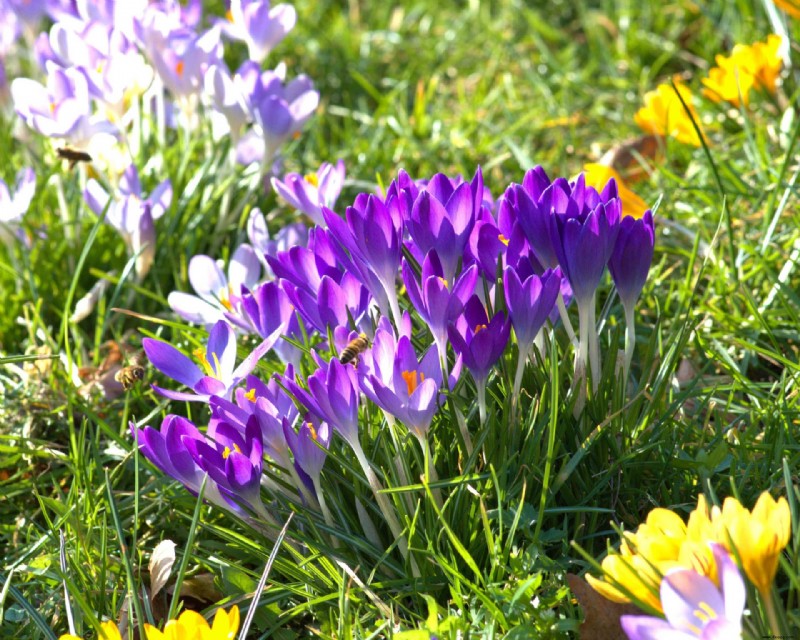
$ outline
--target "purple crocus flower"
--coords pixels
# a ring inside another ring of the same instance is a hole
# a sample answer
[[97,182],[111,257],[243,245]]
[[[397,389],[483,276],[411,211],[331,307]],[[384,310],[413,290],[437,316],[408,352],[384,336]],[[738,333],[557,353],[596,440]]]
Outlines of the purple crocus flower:
[[305,321],[312,327],[325,334],[328,327],[335,327],[348,324],[349,316],[353,318],[358,328],[366,332],[369,321],[367,312],[372,302],[372,297],[356,276],[342,271],[331,241],[326,231],[318,227],[310,231],[308,247],[294,247],[274,257],[267,255],[267,261],[277,277],[281,279],[283,288]]
[[397,342],[391,329],[379,329],[376,333],[371,349],[364,355],[363,362],[357,369],[361,388],[365,395],[382,409],[404,423],[421,442],[425,441],[432,419],[436,412],[439,392],[442,382],[442,374],[438,351],[435,345],[419,361],[409,337],[403,334]]
[[231,0],[227,16],[228,20],[219,22],[223,31],[228,37],[246,42],[251,60],[261,64],[270,52],[295,26],[297,17],[296,11],[291,5],[281,4],[271,7],[269,0]]
[[549,231],[552,212],[565,210],[569,199],[564,189],[551,189],[551,182],[541,165],[526,172],[522,185],[511,185],[504,195],[505,204],[509,207],[511,215],[519,225],[537,259],[544,268],[554,268],[560,264]]
[[309,228],[301,222],[288,224],[277,231],[273,238],[269,233],[265,217],[258,208],[254,208],[248,218],[247,229],[248,240],[256,252],[268,277],[274,275],[266,260],[266,256],[276,257],[278,253],[287,251],[291,248],[299,246],[306,247],[309,239]]
[[523,267],[523,281],[517,268],[507,266],[504,272],[503,281],[506,305],[517,340],[519,352],[517,369],[514,386],[514,396],[518,395],[525,363],[537,336],[552,312],[560,291],[562,278],[560,270],[546,270],[541,277],[531,272],[526,273],[524,267],[531,264],[522,259],[519,264]]
[[284,435],[294,457],[296,465],[311,479],[314,490],[317,496],[321,496],[320,477],[321,471],[327,456],[327,451],[329,447],[332,433],[328,424],[309,414],[296,433],[287,419],[283,420]]
[[197,33],[190,29],[182,28],[164,33],[154,30],[148,32],[148,38],[145,43],[145,49],[153,66],[164,84],[186,109],[190,103],[190,99],[198,95],[202,88],[205,73],[210,65],[218,63],[221,58],[222,51],[219,30],[213,28],[203,33]]
[[181,292],[171,292],[168,297],[168,302],[173,311],[187,321],[208,327],[221,319],[227,319],[242,331],[252,331],[251,325],[243,316],[241,305],[242,288],[251,289],[259,282],[261,267],[255,252],[248,244],[241,244],[230,259],[227,278],[220,264],[207,255],[197,255],[190,260],[188,270],[189,281],[197,295],[193,295]]
[[591,187],[586,187],[583,173],[571,184],[563,179],[556,180],[543,195],[543,200],[551,197],[553,214],[550,218],[550,237],[562,271],[569,281],[578,304],[588,303],[593,296],[614,248],[619,228],[621,205],[613,178],[600,195]]
[[634,218],[630,216],[623,217],[619,225],[619,233],[611,256],[608,265],[622,303],[626,308],[634,306],[644,286],[653,257],[655,237],[654,232],[654,222],[652,212],[648,209],[641,218]]
[[206,350],[198,349],[193,353],[199,362],[199,366],[173,346],[165,342],[150,338],[143,339],[142,345],[147,356],[153,366],[166,376],[192,389],[193,393],[172,391],[153,385],[154,389],[161,395],[174,400],[207,402],[211,396],[219,396],[229,400],[232,391],[255,367],[258,361],[274,344],[280,338],[280,329],[264,340],[236,368],[236,339],[234,331],[226,322],[221,320],[214,325],[210,332]]
[[191,456],[217,486],[223,498],[231,505],[239,504],[260,515],[264,513],[264,508],[261,500],[260,491],[263,462],[263,449],[260,430],[255,417],[250,417],[243,435],[234,427],[224,423],[217,425],[212,440],[186,439],[185,444]]
[[32,168],[24,168],[19,171],[16,177],[16,184],[12,195],[5,181],[0,178],[0,240],[10,246],[14,237],[21,241],[29,249],[31,244],[30,239],[20,227],[21,220],[28,210],[36,189],[36,177]]
[[746,602],[746,591],[744,581],[736,565],[722,545],[711,542],[714,557],[716,561],[719,587],[709,578],[691,569],[676,569],[668,572],[662,580],[660,588],[661,602],[666,619],[648,616],[623,615],[620,619],[621,626],[630,640],[692,640],[698,638],[705,640],[733,640],[742,637],[742,618]]
[[635,347],[635,329],[634,308],[644,286],[653,257],[655,237],[652,212],[647,209],[642,218],[636,219],[630,216],[624,217],[619,225],[619,234],[608,265],[622,303],[626,320],[626,333],[625,356],[623,367],[624,379],[626,383]]
[[101,133],[115,134],[118,129],[105,118],[93,113],[89,85],[85,74],[77,68],[62,69],[48,62],[47,86],[28,78],[17,78],[11,82],[11,91],[16,111],[28,126],[47,137],[68,139],[73,145],[79,147],[86,146],[94,135]]
[[288,204],[307,215],[317,226],[326,226],[321,207],[332,209],[341,192],[345,177],[345,168],[344,161],[340,159],[335,165],[324,162],[316,172],[302,176],[296,173],[288,173],[282,181],[274,177],[271,180],[272,187]]
[[411,302],[428,326],[441,358],[445,361],[447,351],[448,325],[460,314],[467,299],[472,295],[479,276],[477,264],[465,269],[452,285],[445,279],[442,267],[436,252],[432,249],[423,260],[421,278],[419,285],[411,266],[404,258],[402,262],[402,276]]
[[346,209],[346,222],[330,209],[323,207],[323,214],[331,235],[348,253],[340,250],[337,255],[347,271],[358,277],[374,297],[383,315],[391,314],[394,321],[399,324],[401,317],[397,296],[396,282],[402,256],[403,221],[398,200],[393,198],[384,202],[376,195],[358,194],[353,206]]
[[490,321],[482,302],[476,294],[465,303],[463,315],[448,326],[448,335],[456,353],[462,357],[465,366],[469,369],[477,385],[481,424],[486,420],[485,392],[485,384],[491,369],[503,354],[510,335],[510,322],[503,312],[497,312]]
[[483,195],[483,186],[482,175],[479,168],[471,183],[461,183],[456,186],[452,180],[443,174],[436,174],[420,193],[414,202],[406,226],[420,257],[426,255],[431,249],[435,249],[442,266],[444,279],[452,281],[455,276],[458,262],[463,259],[464,252],[481,206],[481,200],[476,199],[476,191]]
[[85,74],[89,82],[89,90],[92,97],[106,104],[120,118],[125,112],[124,99],[133,93],[140,94],[149,86],[153,76],[152,68],[146,62],[133,41],[132,28],[126,31],[117,24],[108,25],[95,21],[86,22],[72,21],[65,23],[55,23],[51,29],[46,47],[44,42],[37,42],[40,59],[46,67],[48,59],[63,67],[76,67]]
[[[205,94],[210,98],[211,104],[219,115],[222,116],[222,120],[212,119],[214,138],[219,139],[229,132],[233,145],[237,144],[249,119],[249,115],[244,97],[244,90],[239,74],[232,77],[223,63],[209,65],[204,76],[204,84]],[[220,126],[220,122],[224,122],[224,126]]]
[[299,132],[316,109],[319,103],[319,93],[314,90],[312,81],[306,76],[301,75],[285,85],[282,76],[274,71],[262,71],[257,63],[251,61],[244,63],[238,72],[242,79],[245,102],[254,125],[252,129],[246,133],[237,145],[237,160],[244,165],[259,161],[264,172],[271,170],[275,157],[284,142]]
[[155,254],[155,232],[154,221],[162,216],[171,203],[172,197],[172,187],[169,179],[163,181],[153,190],[149,197],[144,196],[136,167],[132,163],[125,171],[120,181],[118,192],[119,197],[109,204],[110,196],[95,179],[90,179],[84,191],[84,199],[95,215],[101,216],[105,210],[105,221],[112,226],[121,234],[130,253],[136,257],[135,268],[140,280],[150,270]]
[[[288,336],[294,339],[300,339],[301,335],[295,309],[279,282],[269,281],[258,286],[251,294],[245,293],[242,298],[242,309],[258,335],[264,339],[280,328],[282,336]],[[280,340],[274,345],[274,350],[284,362],[298,366],[302,353],[298,348],[286,341]]]
[[305,407],[319,418],[326,422],[342,436],[354,450],[361,450],[358,435],[359,388],[355,368],[351,365],[345,365],[334,359],[328,363],[320,362],[321,367],[307,378],[308,389],[304,389],[294,380],[288,377],[281,379],[288,389]]
[[219,426],[215,440],[210,441],[188,420],[179,416],[169,415],[163,420],[160,431],[147,426],[139,430],[131,421],[130,428],[142,454],[164,473],[179,481],[195,495],[199,494],[205,475],[209,476],[203,497],[210,502],[226,509],[241,517],[248,518],[253,511],[269,522],[274,521],[266,512],[260,498],[260,481],[262,469],[262,455],[260,435],[254,421],[243,436],[231,427]]

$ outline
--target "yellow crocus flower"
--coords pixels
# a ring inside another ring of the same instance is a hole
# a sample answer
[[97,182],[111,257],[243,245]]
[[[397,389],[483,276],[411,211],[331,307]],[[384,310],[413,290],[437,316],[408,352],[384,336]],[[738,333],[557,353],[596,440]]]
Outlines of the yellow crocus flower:
[[797,0],[773,0],[775,5],[786,12],[786,13],[795,18],[800,18],[800,2]]
[[[634,116],[635,121],[643,131],[657,135],[675,137],[678,141],[695,146],[701,146],[701,140],[692,124],[692,120],[699,124],[699,118],[692,103],[692,96],[691,91],[675,77],[674,81],[675,87],[669,84],[661,84],[653,91],[647,92],[644,97],[645,106],[640,109]],[[691,119],[682,104],[681,98],[688,108]]]
[[751,513],[737,499],[730,497],[726,498],[721,509],[714,507],[711,513],[711,519],[715,526],[717,540],[731,551],[735,551],[748,578],[763,595],[768,594],[777,569],[779,554],[787,546],[791,532],[791,518],[788,503],[784,497],[774,500],[768,492],[763,492],[759,498]]
[[729,57],[717,55],[715,59],[718,66],[709,70],[709,77],[702,80],[705,86],[704,95],[715,102],[726,101],[737,106],[741,103],[748,105],[750,89],[763,89],[770,93],[775,92],[782,63],[780,52],[782,40],[780,36],[774,34],[769,36],[766,42],[758,42],[751,45],[736,44]]
[[[101,640],[122,640],[120,632],[115,622],[111,621],[101,622],[101,631],[98,637]],[[81,640],[83,639],[71,634],[63,634],[58,640]]]
[[[162,631],[148,624],[144,624],[147,640],[234,640],[240,624],[240,619],[238,607],[234,605],[228,613],[221,608],[217,610],[211,627],[199,613],[192,611],[185,611],[175,620],[168,621]],[[105,640],[122,640],[120,632],[115,622],[103,622],[101,626],[101,637]],[[61,636],[59,640],[82,640],[74,635],[66,634]]]

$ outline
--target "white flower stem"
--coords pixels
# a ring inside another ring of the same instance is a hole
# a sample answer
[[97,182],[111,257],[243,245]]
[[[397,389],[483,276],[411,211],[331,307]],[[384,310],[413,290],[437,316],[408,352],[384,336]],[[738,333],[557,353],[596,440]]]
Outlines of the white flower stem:
[[519,348],[518,362],[515,375],[512,402],[516,405],[520,390],[525,367],[532,346],[523,347],[520,343]]
[[563,294],[560,291],[557,300],[557,306],[562,323],[564,326],[570,341],[573,345],[577,342],[576,336],[564,302]]
[[[414,433],[418,440],[422,449],[425,461],[425,483],[429,485],[432,482],[438,482],[438,475],[434,466],[432,453],[429,446],[428,433],[420,434]],[[443,507],[443,503],[440,488],[432,488],[431,493],[436,504],[440,511]]]
[[[320,480],[320,475],[316,474],[312,479],[318,503],[320,507],[325,523],[329,528],[334,529],[334,524],[332,516],[325,500]],[[339,540],[335,535],[331,534],[330,538],[334,548],[339,548]]]
[[478,396],[479,414],[481,427],[485,424],[487,415],[486,404],[486,379],[479,381],[476,380],[476,384]]
[[599,346],[599,338],[596,323],[596,306],[595,293],[591,298],[589,309],[589,353],[592,383],[592,391],[596,394],[598,387],[602,372],[601,357]]
[[402,528],[393,511],[393,508],[386,495],[381,492],[383,488],[380,482],[372,468],[360,444],[356,441],[348,441],[356,456],[360,464],[383,516],[392,533],[404,558],[408,558],[408,546]]
[[635,348],[636,331],[634,313],[634,306],[624,305],[624,309],[626,326],[625,347],[625,352],[623,368],[623,383],[627,385],[630,368],[634,354]]
[[578,303],[579,317],[579,331],[580,335],[577,354],[576,352],[575,369],[572,388],[577,390],[579,394],[574,407],[574,414],[576,417],[582,412],[586,402],[586,375],[589,345],[589,333],[590,311],[587,305]]

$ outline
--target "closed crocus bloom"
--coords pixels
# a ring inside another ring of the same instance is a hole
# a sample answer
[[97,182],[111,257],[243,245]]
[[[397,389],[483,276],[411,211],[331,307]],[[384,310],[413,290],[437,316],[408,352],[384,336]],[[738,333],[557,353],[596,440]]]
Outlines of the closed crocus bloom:
[[271,6],[270,0],[231,0],[226,22],[220,22],[223,32],[233,39],[241,40],[247,45],[250,58],[260,64],[267,57],[270,52],[295,26],[297,15],[293,6],[286,4]]
[[[699,117],[692,104],[692,95],[689,89],[676,78],[673,86],[669,84],[661,84],[656,89],[645,94],[644,99],[645,106],[640,109],[634,116],[635,122],[647,133],[663,136],[672,136],[682,143],[701,147],[701,141],[693,125],[692,121],[699,124]],[[688,108],[691,118],[687,114],[683,102]]]
[[616,182],[618,195],[622,203],[622,213],[623,219],[629,216],[635,218],[641,218],[648,209],[647,203],[634,192],[627,187],[619,173],[611,167],[597,163],[587,163],[584,167],[585,178],[587,186],[591,186],[599,191],[603,189],[608,182],[613,178]]
[[763,595],[767,597],[777,569],[779,555],[788,543],[791,531],[791,518],[789,506],[784,496],[775,501],[768,492],[763,492],[751,512],[733,497],[726,498],[721,509],[712,508],[711,518],[716,528],[718,541],[736,552],[747,576]]
[[199,613],[189,610],[185,611],[175,620],[168,621],[162,631],[148,624],[144,624],[147,640],[234,640],[240,624],[240,616],[238,608],[235,604],[228,612],[221,608],[217,610],[211,627]]
[[632,307],[636,302],[644,286],[653,257],[655,236],[654,231],[654,223],[651,211],[647,210],[640,220],[629,217],[623,218],[619,225],[619,231],[614,249],[608,262],[608,266],[621,300],[626,307]]

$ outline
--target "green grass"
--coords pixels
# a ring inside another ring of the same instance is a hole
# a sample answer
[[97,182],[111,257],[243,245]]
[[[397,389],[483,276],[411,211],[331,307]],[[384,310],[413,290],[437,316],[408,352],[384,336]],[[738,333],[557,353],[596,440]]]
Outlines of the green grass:
[[[781,109],[765,98],[737,118],[702,123],[711,141],[707,154],[667,140],[666,156],[648,180],[633,187],[651,204],[660,198],[656,259],[637,311],[637,353],[631,399],[623,397],[610,356],[623,341],[622,310],[607,281],[602,288],[604,373],[600,391],[577,421],[567,401],[573,358],[561,332],[540,365],[527,368],[519,414],[513,412],[509,395],[516,357],[511,348],[489,382],[490,416],[480,427],[473,383],[465,374],[432,428],[442,508],[419,480],[424,464],[416,441],[386,428],[374,406],[362,411],[361,440],[407,529],[419,578],[396,549],[378,548],[366,539],[353,501],[360,498],[384,541],[391,540],[353,455],[336,439],[322,475],[336,528],[289,499],[274,500],[275,515],[295,514],[290,539],[276,558],[250,637],[389,637],[394,631],[422,628],[431,611],[443,622],[439,637],[575,637],[581,617],[564,577],[589,568],[573,541],[598,558],[617,536],[611,523],[632,530],[657,505],[688,514],[701,491],[721,499],[734,494],[749,508],[762,491],[795,496],[798,479],[800,275],[794,265],[800,241],[794,157],[778,137],[796,138],[797,123],[781,128]],[[206,129],[141,154],[145,192],[169,176],[176,197],[159,224],[156,264],[141,285],[135,282],[121,239],[84,209],[78,172],[67,172],[37,135],[29,146],[12,138],[16,118],[8,107],[0,122],[0,177],[11,183],[20,166],[36,167],[39,187],[25,226],[48,231],[30,252],[1,249],[0,377],[0,577],[0,636],[32,639],[56,637],[67,630],[62,580],[66,580],[77,628],[88,633],[99,619],[117,619],[148,581],[150,551],[163,539],[174,540],[192,585],[214,579],[198,604],[248,604],[273,545],[232,518],[198,501],[133,452],[128,420],[156,425],[170,411],[205,419],[202,409],[164,401],[144,385],[119,400],[80,396],[57,358],[37,372],[22,354],[63,353],[81,366],[98,366],[103,342],[157,335],[185,346],[204,337],[174,321],[165,300],[171,290],[187,291],[186,264],[198,252],[226,258],[245,237],[246,213],[256,205],[287,222],[294,214],[226,166],[226,147],[211,145]],[[345,158],[349,181],[337,210],[375,182],[387,185],[402,167],[414,178],[441,172],[471,176],[479,164],[494,197],[536,163],[552,175],[572,176],[607,147],[640,134],[632,119],[645,93],[678,72],[698,94],[701,76],[733,43],[763,40],[771,30],[760,2],[534,2],[389,2],[297,2],[298,25],[270,59],[312,77],[323,101],[317,115],[285,150],[286,170],[312,171],[323,161]],[[795,532],[778,585],[794,629],[799,628],[797,570],[800,538]],[[114,271],[113,283],[93,315],[78,324],[67,322],[75,303],[100,277]],[[64,229],[51,175],[62,179],[75,242]],[[797,102],[797,70],[789,69],[782,86],[788,105]],[[475,449],[471,456],[459,434],[457,413],[466,417]],[[211,233],[225,207],[240,214],[220,233]],[[66,538],[66,571],[59,567],[59,530]],[[116,306],[159,319],[157,323],[113,311]],[[415,340],[427,344],[424,326],[416,324]],[[272,360],[262,365],[263,378],[278,367]],[[702,113],[725,113],[707,103]]]

